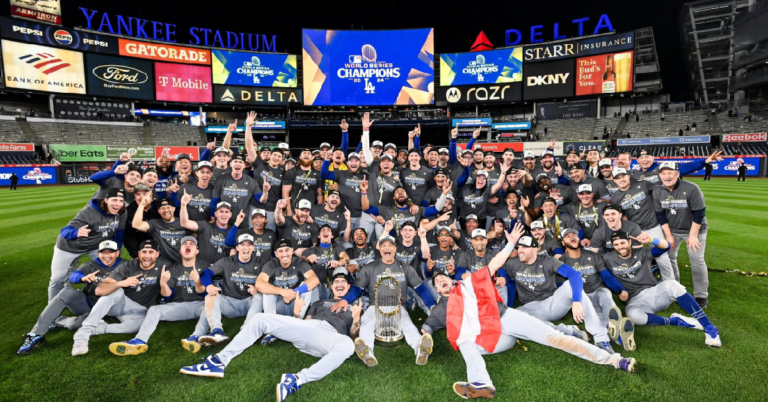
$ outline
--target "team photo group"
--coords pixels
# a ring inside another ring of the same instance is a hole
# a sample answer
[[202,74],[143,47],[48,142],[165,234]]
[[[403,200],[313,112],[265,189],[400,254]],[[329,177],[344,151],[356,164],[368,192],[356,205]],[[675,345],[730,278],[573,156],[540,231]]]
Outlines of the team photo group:
[[[179,342],[186,353],[227,345],[179,370],[183,375],[223,378],[229,363],[256,343],[289,342],[303,353],[320,358],[311,367],[282,375],[275,389],[279,402],[309,383],[324,378],[355,354],[372,371],[378,363],[374,346],[401,339],[413,350],[415,365],[426,365],[437,336],[445,336],[465,361],[467,377],[452,385],[462,399],[493,398],[496,392],[482,355],[506,352],[521,341],[545,345],[588,361],[632,373],[639,361],[622,353],[642,348],[643,339],[635,336],[636,326],[674,326],[676,330],[701,331],[704,347],[722,347],[718,326],[704,311],[708,304],[708,276],[705,255],[708,226],[704,196],[698,186],[682,177],[718,160],[719,152],[693,163],[656,162],[650,153],[622,154],[612,161],[593,149],[583,155],[571,150],[562,160],[554,157],[554,143],[542,153],[525,152],[521,161],[510,148],[500,155],[474,148],[479,128],[467,144],[457,145],[458,128],[451,131],[447,149],[420,143],[420,125],[407,133],[407,149],[369,139],[376,122],[363,115],[361,144],[349,144],[348,123],[341,121],[338,144],[323,142],[294,156],[286,143],[274,148],[257,146],[250,131],[258,117],[252,112],[245,116],[245,145],[240,153],[230,150],[234,122],[219,147],[212,141],[195,166],[185,154],[157,159],[155,167],[140,169],[125,152],[111,169],[91,176],[99,191],[60,231],[53,252],[47,304],[19,347],[18,356],[29,355],[44,346],[47,332],[59,329],[74,331],[71,356],[85,355],[93,348],[108,348],[113,355],[124,357],[152,352],[150,338],[163,321],[188,321],[189,336]],[[694,286],[689,290],[680,283],[680,266],[690,266]],[[105,344],[95,334],[125,334],[126,341]],[[225,328],[221,318],[246,317],[241,328]],[[408,313],[421,310],[428,318],[417,326]],[[664,314],[674,302],[687,314]],[[686,247],[690,261],[678,261],[679,248]],[[561,323],[570,316],[575,325]],[[641,168],[630,169],[634,159]]]

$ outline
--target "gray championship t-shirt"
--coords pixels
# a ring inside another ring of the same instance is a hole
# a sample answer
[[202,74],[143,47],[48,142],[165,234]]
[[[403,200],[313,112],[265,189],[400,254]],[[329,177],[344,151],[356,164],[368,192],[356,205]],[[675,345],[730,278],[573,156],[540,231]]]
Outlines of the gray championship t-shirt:
[[237,230],[237,238],[242,234],[248,234],[254,237],[254,247],[253,256],[257,261],[257,266],[262,266],[272,260],[274,244],[277,240],[277,235],[271,230],[265,228],[263,234],[260,235],[255,233],[254,229]]
[[524,304],[531,302],[544,300],[552,296],[557,289],[557,271],[564,263],[551,257],[547,256],[538,256],[536,260],[533,264],[529,264],[523,263],[517,258],[510,259],[505,263],[505,267],[509,275],[515,282],[516,290],[520,301]]
[[206,261],[210,264],[217,262],[218,260],[229,256],[231,248],[227,247],[225,243],[226,237],[230,228],[221,229],[214,223],[210,223],[206,220],[196,222],[198,226],[197,237],[200,252],[198,257]]
[[298,166],[287,171],[283,176],[282,185],[291,185],[290,197],[292,205],[295,207],[301,199],[310,201],[313,205],[317,204],[317,189],[322,185],[322,181],[320,177],[320,172],[313,169],[307,170],[302,170]]
[[297,257],[293,257],[288,268],[283,267],[278,259],[273,259],[262,268],[261,272],[266,274],[269,278],[269,283],[276,287],[284,289],[296,289],[306,279],[305,274],[312,270],[309,263]]
[[257,260],[252,256],[251,260],[244,263],[239,261],[238,254],[219,260],[209,268],[214,274],[214,276],[221,276],[222,280],[220,286],[224,295],[238,299],[246,299],[252,296],[248,292],[248,285],[255,286],[256,280],[262,268],[256,265]]
[[[668,222],[671,233],[677,237],[688,237],[693,220],[693,215],[691,211],[704,210],[706,206],[703,194],[699,187],[695,184],[688,181],[679,180],[675,188],[671,191],[664,186],[660,186],[653,190],[653,199],[655,212],[664,212]],[[700,231],[706,231],[708,224],[705,216],[701,224]]]
[[424,275],[421,265],[422,260],[421,257],[421,238],[415,237],[411,246],[405,246],[401,238],[398,238],[397,250],[396,255],[396,259],[404,264],[410,265],[419,276],[423,279]]
[[293,240],[294,248],[302,248],[311,247],[316,242],[318,233],[316,226],[312,225],[305,221],[303,224],[296,223],[293,217],[286,216],[284,226],[277,226],[281,238],[289,238]]
[[479,257],[474,250],[470,250],[466,252],[461,254],[456,265],[456,268],[465,268],[469,273],[473,273],[488,265],[488,264],[495,255],[490,250],[486,250],[484,257]]
[[595,231],[598,227],[606,225],[605,221],[603,219],[603,212],[606,206],[606,203],[593,203],[593,207],[585,207],[579,202],[575,204],[570,204],[563,207],[564,213],[575,218],[575,220],[584,233],[584,238],[591,239]]
[[180,261],[180,256],[179,252],[181,244],[181,239],[186,236],[189,232],[180,225],[180,221],[175,218],[173,222],[167,223],[161,219],[147,221],[149,228],[148,234],[158,243],[161,257],[175,263]]
[[185,193],[192,195],[192,199],[188,205],[187,210],[190,220],[199,221],[209,221],[211,216],[210,213],[210,207],[213,191],[213,185],[209,183],[208,187],[204,189],[200,189],[196,184],[184,183],[177,194],[179,201]]
[[641,229],[646,230],[653,228],[659,225],[654,210],[652,195],[652,191],[647,182],[633,182],[626,191],[617,190],[612,198],[611,203],[619,206],[628,220],[639,225]]
[[[156,303],[160,290],[160,278],[163,266],[156,263],[154,267],[146,271],[141,269],[139,260],[132,260],[116,269],[111,273],[110,277],[118,282],[137,275],[141,274],[142,276],[138,278],[139,284],[134,287],[126,287],[122,288],[126,297],[148,309]],[[175,285],[175,280],[171,271],[171,278],[168,282],[168,286],[172,289]],[[164,269],[168,270],[172,267],[167,265]]]
[[250,201],[254,195],[261,192],[261,188],[255,179],[245,174],[238,180],[233,179],[230,173],[229,175],[223,175],[216,180],[212,196],[214,198],[218,198],[220,201],[230,203],[232,215],[229,223],[233,224],[240,212],[244,210],[247,217],[249,215],[250,207]]
[[434,170],[421,166],[417,170],[413,170],[409,167],[400,171],[400,180],[408,196],[415,205],[420,205],[428,189],[434,185]]
[[356,286],[366,289],[372,300],[375,300],[375,294],[376,286],[379,280],[384,277],[392,277],[400,284],[401,299],[404,303],[407,299],[407,287],[416,288],[422,283],[422,280],[412,267],[396,260],[391,264],[386,264],[379,259],[367,266],[357,274]]
[[[607,224],[606,224],[595,231],[591,240],[590,248],[602,248],[602,253],[614,250],[611,241],[611,237],[615,231],[609,228]],[[622,225],[620,230],[626,232],[633,237],[639,236],[642,232],[638,224],[622,219]],[[639,242],[632,240],[632,246],[640,245]]]
[[445,251],[441,250],[439,246],[432,246],[430,250],[431,259],[435,262],[435,265],[432,269],[430,276],[434,276],[438,273],[446,274],[452,277],[454,274],[449,273],[446,267],[453,258],[454,266],[454,270],[457,266],[464,252],[460,250],[454,250],[452,247]]
[[349,336],[350,329],[354,320],[353,319],[351,309],[347,308],[338,312],[331,312],[331,307],[340,300],[334,299],[326,299],[322,300],[319,300],[311,304],[307,312],[306,316],[312,319],[325,321],[332,325],[339,334]]
[[91,304],[94,305],[100,297],[95,294],[96,287],[105,279],[111,275],[111,273],[121,266],[127,264],[127,261],[119,259],[110,267],[108,267],[101,265],[95,261],[89,261],[81,265],[77,270],[85,275],[88,275],[97,271],[96,277],[96,281],[91,283],[85,283],[82,291],[86,296]]
[[658,284],[654,278],[650,264],[652,258],[651,247],[645,247],[632,250],[632,256],[628,259],[623,259],[614,251],[604,254],[603,257],[605,264],[611,272],[625,288],[629,295],[630,299],[642,291],[648,288],[654,287]]
[[356,261],[359,268],[360,269],[367,265],[371,263],[376,259],[380,257],[378,250],[374,246],[367,242],[363,248],[359,248],[355,245],[351,248],[346,249],[347,254],[351,260]]
[[343,211],[344,206],[350,210],[351,217],[356,218],[360,217],[362,213],[360,183],[366,177],[365,173],[359,170],[356,174],[348,170],[338,170],[334,172],[338,186],[338,190],[341,197],[341,205],[338,207]]
[[341,253],[345,252],[345,249],[335,243],[331,244],[326,244],[324,248],[322,243],[314,247],[309,248],[301,255],[304,257],[308,257],[312,255],[317,255],[317,262],[311,265],[321,284],[326,284],[328,280],[329,269],[331,272],[336,268],[328,268],[328,263],[331,261],[339,261]]
[[637,181],[644,181],[653,189],[657,188],[661,186],[661,182],[659,178],[659,174],[658,165],[656,167],[646,172],[641,169],[631,171],[631,178]]
[[325,209],[325,205],[313,205],[310,215],[314,221],[315,230],[319,231],[319,227],[326,224],[332,228],[333,238],[338,238],[342,232],[346,229],[347,222],[343,214],[344,210],[342,206],[337,207],[335,211],[331,212]]
[[424,216],[425,208],[420,206],[416,214],[411,214],[409,207],[402,208],[390,206],[386,207],[379,207],[379,215],[386,221],[393,220],[394,227],[393,228],[397,237],[400,235],[400,228],[407,222],[411,222],[415,224],[418,229]]
[[598,273],[606,269],[603,259],[599,254],[586,250],[582,249],[581,254],[579,258],[570,258],[565,252],[560,259],[563,263],[573,268],[580,273],[584,283],[583,287],[584,293],[591,293],[596,291],[602,287],[602,279]]
[[391,176],[384,176],[380,174],[379,161],[375,161],[368,167],[369,173],[368,180],[369,184],[368,195],[370,206],[377,206],[375,207],[387,206],[391,207],[393,204],[393,194],[396,187],[400,186],[400,182],[395,177],[395,172],[393,171]]
[[207,262],[198,258],[197,257],[194,267],[186,267],[181,263],[175,263],[170,268],[171,275],[175,282],[175,286],[173,302],[182,302],[203,301],[204,297],[198,294],[195,289],[195,283],[190,277],[190,273],[193,268],[202,276],[203,271],[211,265]]
[[[63,251],[74,253],[86,253],[98,249],[100,242],[107,240],[112,240],[117,230],[124,230],[126,223],[126,214],[114,215],[107,215],[90,203],[82,208],[77,214],[67,225],[77,229],[87,225],[90,231],[87,237],[78,237],[74,239],[66,239],[59,236],[56,242],[56,247]],[[97,205],[99,201],[95,201]]]

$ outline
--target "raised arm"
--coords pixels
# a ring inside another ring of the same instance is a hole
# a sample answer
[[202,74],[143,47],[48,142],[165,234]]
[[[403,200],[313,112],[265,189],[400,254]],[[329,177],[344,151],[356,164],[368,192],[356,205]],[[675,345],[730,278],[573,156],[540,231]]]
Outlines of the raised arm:
[[346,157],[348,154],[349,143],[348,124],[345,119],[343,119],[340,125],[340,126],[342,130],[341,149]]
[[511,253],[514,251],[518,240],[524,233],[524,226],[517,222],[511,232],[505,232],[507,242],[506,246],[489,261],[488,266],[491,276],[493,276],[498,270],[504,266]]
[[[233,132],[236,130],[237,124],[237,120],[234,120],[236,121],[228,126],[228,130],[224,138],[221,146],[229,151],[231,143],[232,137]],[[255,117],[255,112],[251,112],[254,113],[254,119]],[[248,138],[248,135],[246,135],[246,138]],[[250,156],[250,152],[249,150],[249,154]]]
[[362,121],[363,131],[361,139],[363,152],[363,155],[368,166],[374,161],[373,156],[370,150],[370,141],[369,136],[370,128],[375,120],[370,120],[369,113],[366,112],[363,117]]
[[451,137],[449,147],[449,165],[454,165],[457,161],[457,155],[456,153],[457,145],[458,127],[456,127],[451,130]]
[[179,214],[180,220],[180,225],[184,228],[192,231],[197,232],[199,228],[197,222],[189,219],[187,207],[192,198],[192,195],[187,193],[185,188],[181,201],[181,206]]
[[132,222],[131,223],[133,228],[138,231],[143,232],[148,232],[150,228],[149,224],[143,220],[144,208],[152,202],[151,197],[144,197],[141,202],[138,206]]

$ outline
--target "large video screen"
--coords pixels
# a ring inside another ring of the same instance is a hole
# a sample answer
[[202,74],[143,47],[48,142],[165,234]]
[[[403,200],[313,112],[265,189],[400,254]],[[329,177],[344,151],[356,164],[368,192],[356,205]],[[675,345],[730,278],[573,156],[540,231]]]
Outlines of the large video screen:
[[522,82],[523,77],[523,47],[488,51],[453,54],[440,54],[440,86],[448,86],[500,83]]
[[354,106],[432,104],[434,100],[434,65],[433,28],[421,29],[386,31],[365,31],[303,30],[303,64],[304,104],[329,106],[336,105]]
[[607,94],[628,92],[633,90],[633,68],[634,62],[633,51],[578,58],[577,65],[576,96],[602,94]]
[[5,87],[52,92],[82,94],[86,94],[83,54],[78,52],[31,44],[2,40],[2,49]]
[[212,50],[212,61],[213,83],[218,84],[251,86],[268,87],[297,87],[297,56],[293,55],[237,52],[236,51]]

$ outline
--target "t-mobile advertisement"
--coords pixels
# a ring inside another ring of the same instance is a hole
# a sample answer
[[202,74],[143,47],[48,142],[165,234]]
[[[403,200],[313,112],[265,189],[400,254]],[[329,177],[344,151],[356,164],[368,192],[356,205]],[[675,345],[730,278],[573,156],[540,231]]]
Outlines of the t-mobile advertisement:
[[212,103],[212,88],[211,67],[206,67],[155,62],[155,81],[156,99],[163,101],[172,101],[196,103]]

